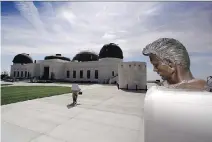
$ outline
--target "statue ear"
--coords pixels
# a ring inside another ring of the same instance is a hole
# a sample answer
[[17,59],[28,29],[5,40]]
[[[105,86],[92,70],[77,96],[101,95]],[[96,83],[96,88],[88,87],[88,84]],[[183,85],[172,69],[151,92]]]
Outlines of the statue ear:
[[175,65],[171,62],[170,61],[168,67],[169,65],[168,70],[172,75],[174,73],[176,69],[175,70]]
[[172,74],[175,72],[175,68],[174,67],[170,67],[169,65],[168,72]]

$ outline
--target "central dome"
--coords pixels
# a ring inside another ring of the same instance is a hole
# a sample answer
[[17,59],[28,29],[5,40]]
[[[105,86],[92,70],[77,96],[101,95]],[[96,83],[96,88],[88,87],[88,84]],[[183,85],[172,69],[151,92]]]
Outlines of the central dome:
[[62,54],[58,54],[54,55],[47,56],[43,59],[45,60],[58,59],[66,61],[70,61],[70,59],[61,55]]
[[97,54],[93,52],[85,51],[81,51],[83,52],[80,52],[73,57],[72,61],[84,62],[89,61],[98,61],[99,58]]
[[109,44],[105,44],[100,51],[99,56],[99,58],[116,58],[123,59],[123,53],[121,49],[117,44],[111,43]]
[[33,63],[33,61],[31,57],[30,58],[29,54],[23,53],[21,54],[19,54],[15,56],[12,62],[16,64],[22,64]]

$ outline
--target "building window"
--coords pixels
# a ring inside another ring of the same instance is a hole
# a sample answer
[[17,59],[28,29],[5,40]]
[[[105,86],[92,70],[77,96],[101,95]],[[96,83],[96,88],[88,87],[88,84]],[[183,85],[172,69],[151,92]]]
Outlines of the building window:
[[114,71],[112,71],[112,76],[114,76]]
[[28,78],[30,78],[30,73],[28,71]]
[[80,70],[80,78],[83,78],[83,70]]
[[98,70],[95,70],[95,79],[98,79]]
[[73,71],[73,78],[76,78],[76,71]]
[[17,77],[19,77],[19,70],[17,73]]
[[87,70],[87,78],[90,79],[90,70]]
[[131,67],[131,65],[128,66]]
[[23,71],[21,71],[21,77],[23,77]]
[[25,71],[25,77],[27,77],[27,71]]
[[16,71],[14,71],[14,75],[12,76],[16,77]]
[[68,70],[66,74],[68,79],[69,77],[70,79],[70,72]]

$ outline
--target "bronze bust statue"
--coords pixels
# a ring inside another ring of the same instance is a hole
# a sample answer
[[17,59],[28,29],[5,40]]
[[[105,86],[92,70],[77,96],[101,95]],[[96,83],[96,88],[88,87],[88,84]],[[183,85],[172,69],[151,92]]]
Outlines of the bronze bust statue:
[[190,70],[190,60],[189,55],[184,45],[177,40],[172,38],[161,38],[149,44],[144,48],[142,52],[144,56],[149,56],[151,63],[154,67],[154,71],[158,73],[164,81],[166,81],[169,87],[184,89],[205,90],[206,85],[206,81],[205,80],[197,79],[194,78]]

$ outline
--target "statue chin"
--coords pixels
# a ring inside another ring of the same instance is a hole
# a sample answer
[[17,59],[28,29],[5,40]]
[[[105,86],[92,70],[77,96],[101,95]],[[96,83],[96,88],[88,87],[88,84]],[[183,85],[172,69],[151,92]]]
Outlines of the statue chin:
[[167,81],[167,78],[162,76],[161,77],[161,78],[163,81]]

